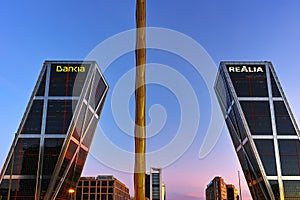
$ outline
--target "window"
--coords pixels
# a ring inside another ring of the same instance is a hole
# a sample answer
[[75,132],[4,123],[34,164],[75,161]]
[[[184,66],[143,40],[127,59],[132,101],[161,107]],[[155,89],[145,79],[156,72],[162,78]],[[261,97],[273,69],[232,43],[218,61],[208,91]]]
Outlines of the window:
[[[40,139],[38,138],[33,138],[29,139],[25,138],[19,138],[18,141],[11,159],[5,174],[8,175],[12,173],[12,175],[36,175],[37,171],[38,159],[39,155]],[[13,169],[10,168],[13,167]]]
[[25,121],[25,123],[23,127],[22,128],[22,134],[39,134],[41,133],[41,129],[43,110],[43,105],[44,101],[42,100],[34,100],[29,112],[29,113]]
[[57,66],[63,66],[70,67],[73,65],[59,64],[52,64],[51,67],[50,85],[49,92],[49,96],[80,96],[86,77],[87,73],[88,73],[89,65],[82,65],[78,64],[75,66],[84,66],[85,68],[84,72],[68,71],[70,72],[61,72],[59,69],[57,73]]
[[269,182],[271,186],[272,190],[276,200],[280,200],[280,195],[278,181],[274,180],[270,180]]
[[283,181],[285,197],[285,200],[290,200],[299,199],[300,195],[299,196],[300,192],[300,181]]
[[255,139],[255,144],[261,160],[263,164],[263,166],[267,176],[277,176],[276,163],[275,158],[274,145],[274,141],[272,140],[257,139],[256,141]]
[[232,97],[228,90],[228,88],[227,81],[224,80],[224,76],[225,76],[223,69],[221,67],[220,71],[220,75],[218,77],[216,84],[215,90],[217,91],[220,102],[221,101],[223,108],[223,112],[227,112],[226,111],[229,107],[231,104],[233,98]]
[[92,121],[90,125],[84,138],[83,139],[83,143],[86,147],[90,147],[92,140],[93,137],[98,124],[98,120],[94,117],[93,116]]
[[12,180],[11,185],[11,189],[10,196],[11,194],[11,199],[14,199],[14,197],[27,197],[27,198],[31,197],[34,199],[35,192],[36,180],[34,179],[22,179],[18,180]]
[[101,196],[101,200],[107,200],[107,198],[106,194],[102,194]]
[[46,138],[44,144],[44,149],[43,168],[43,175],[52,175],[58,158],[61,150],[64,139],[52,138],[50,139]]
[[80,112],[79,116],[76,123],[76,127],[73,132],[72,136],[78,140],[79,141],[80,141],[80,137],[81,137],[84,131],[83,129],[82,131],[82,128],[87,107],[86,104],[83,103]]
[[91,186],[96,186],[96,181],[91,181]]
[[276,83],[273,75],[271,71],[270,72],[271,81],[272,91],[272,96],[275,97],[281,97],[281,95],[279,91],[278,87]]
[[274,104],[275,114],[275,118],[277,130],[277,134],[280,135],[296,135],[295,129],[293,124],[289,115],[286,107],[283,101],[275,101]]
[[92,107],[95,111],[96,110],[105,90],[106,86],[103,79],[99,73],[97,72],[96,72],[93,85],[93,88],[91,92],[91,95],[89,103]]
[[[234,87],[238,97],[268,97],[267,82],[265,70],[265,66],[263,65],[254,65],[250,66],[250,65],[246,67],[249,67],[253,69],[254,69],[254,67],[258,68],[259,67],[261,68],[263,72],[259,71],[260,72],[230,72],[230,70],[228,70],[232,83]],[[242,65],[239,66],[237,65],[233,67],[238,67],[242,68],[244,66]],[[228,69],[232,66],[227,66]]]
[[113,194],[108,194],[108,200],[113,200]]
[[44,96],[45,90],[46,75],[46,69],[44,73],[44,74],[40,83],[39,87],[37,91],[36,96]]
[[89,186],[89,181],[84,181],[84,186]]
[[114,185],[114,181],[109,181],[109,186],[113,186]]
[[227,126],[229,130],[229,132],[231,136],[231,138],[235,148],[236,148],[241,144],[239,135],[237,131],[239,130],[236,126],[235,127],[236,123],[237,122],[233,123],[232,120],[236,120],[234,118],[234,116],[232,116],[233,111],[229,112],[231,113],[230,117],[227,118],[226,121]]
[[68,130],[73,114],[73,107],[75,110],[75,107],[77,103],[77,101],[65,100],[49,100],[48,103],[47,119],[46,126],[46,134],[66,134]]
[[239,112],[236,103],[235,105],[234,103],[232,112],[234,112],[234,117],[235,115],[236,122],[232,122],[235,123],[236,123],[236,124],[238,131],[239,136],[241,139],[242,142],[247,136],[245,126],[242,120],[241,116]]
[[241,106],[246,119],[248,125],[252,135],[273,135],[271,122],[270,109],[269,102],[267,101],[240,101]]
[[108,193],[113,193],[114,191],[113,187],[109,187],[108,189]]
[[107,193],[107,187],[102,187],[101,189],[101,193]]
[[279,140],[279,149],[280,157],[281,161],[282,175],[287,176],[299,176],[300,174],[300,142],[297,140]]

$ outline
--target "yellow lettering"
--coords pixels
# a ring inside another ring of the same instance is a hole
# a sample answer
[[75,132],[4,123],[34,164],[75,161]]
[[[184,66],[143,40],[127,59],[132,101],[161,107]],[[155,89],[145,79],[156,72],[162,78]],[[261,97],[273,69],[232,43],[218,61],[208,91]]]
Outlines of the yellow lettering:
[[56,68],[56,72],[61,72],[62,71],[62,67],[61,66],[57,66]]
[[68,69],[68,67],[64,66],[63,68],[63,72],[69,72]]
[[66,72],[64,73],[71,72],[85,72],[85,67],[83,66],[56,66],[56,72]]
[[85,67],[83,66],[82,65],[79,69],[80,72],[85,72]]

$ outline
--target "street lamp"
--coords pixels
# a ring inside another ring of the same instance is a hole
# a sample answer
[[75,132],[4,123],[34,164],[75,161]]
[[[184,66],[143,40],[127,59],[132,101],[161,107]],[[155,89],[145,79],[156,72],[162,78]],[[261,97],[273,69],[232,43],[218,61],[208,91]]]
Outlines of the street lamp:
[[72,200],[74,195],[73,194],[75,193],[75,189],[71,188],[69,188],[68,190],[68,194],[69,193],[71,198],[70,199]]

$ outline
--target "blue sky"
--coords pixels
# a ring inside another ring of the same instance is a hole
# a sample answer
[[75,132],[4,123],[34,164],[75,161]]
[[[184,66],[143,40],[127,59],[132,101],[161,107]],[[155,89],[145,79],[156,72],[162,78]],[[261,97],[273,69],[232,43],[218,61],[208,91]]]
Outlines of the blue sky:
[[[0,69],[0,90],[2,95],[0,99],[0,131],[1,137],[0,162],[2,166],[29,99],[44,60],[78,60],[85,59],[90,52],[99,44],[114,35],[135,27],[135,1],[116,0],[60,1],[56,0],[48,1],[27,0],[0,2],[0,56],[2,65]],[[192,38],[204,48],[217,66],[221,60],[269,60],[273,62],[276,71],[294,113],[298,122],[300,118],[300,106],[296,104],[300,98],[296,86],[300,70],[298,62],[300,47],[300,2],[296,0],[282,1],[261,0],[243,1],[234,0],[222,1],[206,1],[192,0],[188,1],[168,0],[153,0],[147,2],[147,26],[168,28],[182,33]],[[178,160],[163,169],[163,175],[167,190],[168,199],[172,200],[183,199],[204,199],[204,190],[211,179],[216,175],[222,175],[227,182],[237,185],[237,172],[240,168],[227,131],[225,127],[215,147],[209,155],[203,159],[199,159],[198,153],[205,134],[210,113],[206,106],[209,102],[209,95],[203,79],[193,69],[189,62],[169,52],[150,49],[147,54],[147,62],[165,64],[176,70],[190,82],[199,102],[199,107],[201,111],[200,127],[191,145]],[[134,66],[134,51],[121,56],[111,64],[104,74],[111,88],[102,115],[100,124],[109,140],[118,147],[130,152],[133,148],[133,139],[119,129],[114,120],[111,109],[111,96],[118,80]],[[148,86],[147,103],[148,108],[155,104],[161,104],[168,114],[165,125],[160,133],[150,138],[147,147],[148,152],[158,150],[165,145],[174,137],[180,121],[180,110],[178,101],[173,93],[166,88],[154,84]],[[89,155],[84,171],[84,175],[113,174],[130,187],[132,194],[132,174],[121,172],[106,165]],[[128,106],[129,114],[133,112],[133,96],[128,105],[120,100],[119,103]],[[245,199],[250,195],[242,179]]]

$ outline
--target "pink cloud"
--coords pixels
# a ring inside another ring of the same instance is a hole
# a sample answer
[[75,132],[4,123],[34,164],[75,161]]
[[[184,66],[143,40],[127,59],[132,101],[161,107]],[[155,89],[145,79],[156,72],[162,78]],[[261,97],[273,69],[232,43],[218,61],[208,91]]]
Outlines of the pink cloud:
[[205,197],[201,197],[197,194],[186,194],[174,193],[170,193],[168,194],[167,192],[167,197],[165,197],[169,200],[205,200]]

